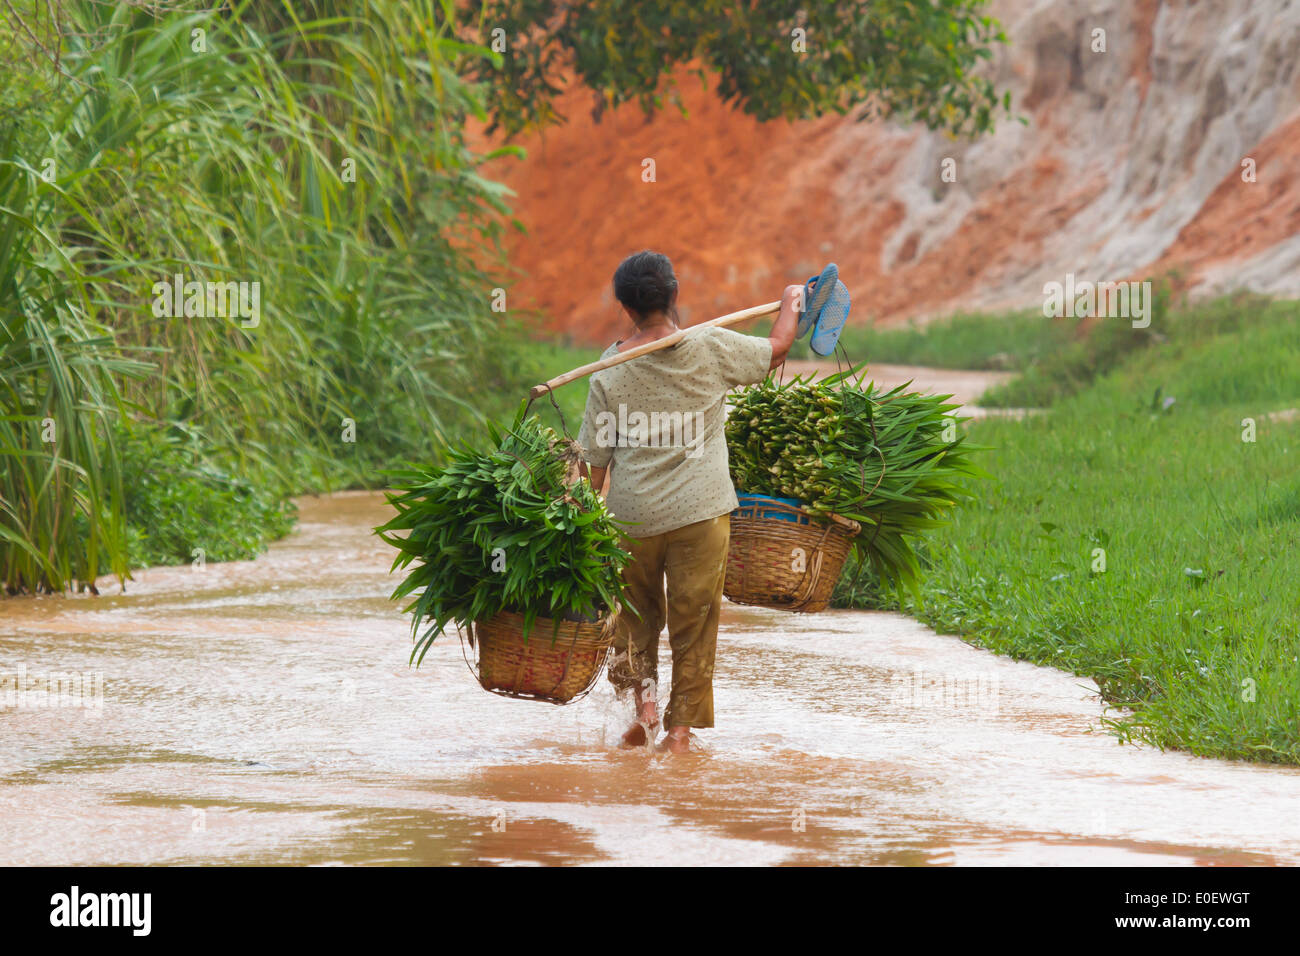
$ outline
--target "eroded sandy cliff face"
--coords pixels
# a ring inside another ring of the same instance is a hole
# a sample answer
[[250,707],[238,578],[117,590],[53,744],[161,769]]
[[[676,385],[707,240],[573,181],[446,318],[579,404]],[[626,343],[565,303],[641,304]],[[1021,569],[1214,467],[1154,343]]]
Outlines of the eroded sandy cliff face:
[[[529,232],[509,240],[511,262],[524,273],[511,291],[510,307],[539,309],[553,328],[586,343],[604,341],[623,327],[608,281],[620,257],[645,246],[670,254],[682,280],[682,314],[687,323],[778,297],[785,283],[804,280],[827,260],[837,261],[854,297],[855,313],[887,321],[959,310],[1041,305],[1044,283],[1070,274],[1093,280],[1132,278],[1177,270],[1195,294],[1240,287],[1300,297],[1300,0],[1004,0],[993,5],[1011,41],[990,65],[1025,124],[1004,118],[995,133],[973,142],[956,141],[941,133],[836,117],[797,123],[759,123],[720,104],[696,79],[681,80],[688,116],[670,110],[648,120],[633,106],[592,118],[589,93],[575,90],[564,104],[569,124],[526,139],[527,161],[497,160],[487,170],[518,192],[513,206]],[[642,181],[645,158],[654,159],[656,182]],[[1096,29],[1105,30],[1106,52],[1093,52]],[[943,181],[946,159],[957,181]]]

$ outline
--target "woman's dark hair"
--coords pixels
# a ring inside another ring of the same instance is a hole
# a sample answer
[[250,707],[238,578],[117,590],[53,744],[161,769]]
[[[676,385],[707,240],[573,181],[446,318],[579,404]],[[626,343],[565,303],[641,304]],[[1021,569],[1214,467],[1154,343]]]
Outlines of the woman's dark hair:
[[678,285],[670,260],[665,255],[647,250],[630,255],[621,262],[614,275],[613,281],[614,293],[619,302],[633,312],[637,322],[644,320],[650,314],[661,311],[669,313],[676,322],[677,316],[675,305]]

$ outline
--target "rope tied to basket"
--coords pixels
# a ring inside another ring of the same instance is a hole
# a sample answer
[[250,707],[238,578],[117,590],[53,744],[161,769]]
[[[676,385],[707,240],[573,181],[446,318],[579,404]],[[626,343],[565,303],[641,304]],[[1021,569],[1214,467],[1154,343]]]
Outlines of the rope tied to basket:
[[[553,457],[563,463],[565,471],[561,484],[561,493],[548,499],[553,503],[559,501],[571,504],[585,513],[587,510],[579,500],[572,495],[571,491],[584,476],[582,472],[582,464],[585,459],[585,449],[569,432],[562,411],[556,402],[549,386],[547,388],[551,401],[560,417],[564,438],[550,443],[549,451],[556,452]],[[514,458],[524,466],[536,485],[538,477],[524,459],[503,447],[498,450]],[[508,429],[507,433],[523,442],[523,437]],[[534,399],[530,398],[525,407],[526,416]]]
[[[565,418],[562,410],[555,398],[553,389],[549,383],[544,385],[547,395],[559,418],[564,435],[572,440],[572,436],[567,426],[567,422]],[[525,415],[527,415],[535,398],[530,396],[525,406]]]

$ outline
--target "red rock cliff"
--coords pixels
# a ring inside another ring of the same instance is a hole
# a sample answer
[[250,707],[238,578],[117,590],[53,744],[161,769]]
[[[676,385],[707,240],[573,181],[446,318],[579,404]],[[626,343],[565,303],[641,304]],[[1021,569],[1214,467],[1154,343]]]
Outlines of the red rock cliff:
[[[642,247],[670,254],[682,280],[681,312],[687,323],[776,298],[786,282],[803,281],[827,260],[837,261],[854,297],[855,315],[888,321],[960,310],[1041,305],[1043,283],[1071,273],[1092,280],[1129,278],[1177,269],[1196,294],[1237,287],[1300,296],[1300,6],[1283,0],[1216,0],[1212,2],[1009,0],[993,5],[1011,41],[990,66],[1026,124],[1003,118],[994,133],[969,143],[918,128],[835,117],[813,121],[760,123],[721,104],[692,77],[680,80],[688,116],[671,108],[649,120],[633,105],[592,118],[589,93],[576,89],[563,105],[569,124],[522,140],[529,158],[496,160],[487,171],[516,190],[514,209],[529,231],[508,240],[511,263],[523,273],[511,290],[510,306],[540,310],[551,327],[586,343],[605,342],[623,326],[608,285],[619,258]],[[654,159],[655,182],[642,181],[644,159]],[[1106,52],[1092,50],[1097,29],[1105,30]],[[946,159],[957,181],[943,181]]]

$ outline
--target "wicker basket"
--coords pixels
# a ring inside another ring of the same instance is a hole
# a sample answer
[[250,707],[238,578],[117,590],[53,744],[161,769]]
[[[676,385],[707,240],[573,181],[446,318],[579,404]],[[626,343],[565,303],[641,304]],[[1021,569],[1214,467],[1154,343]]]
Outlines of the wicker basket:
[[569,703],[591,689],[602,669],[615,633],[616,614],[608,614],[593,622],[564,620],[553,640],[553,619],[538,616],[525,642],[522,614],[504,611],[489,619],[474,623],[470,629],[470,643],[477,647],[478,663],[476,677],[483,688],[501,695],[560,704]]
[[[748,499],[731,515],[729,552],[723,594],[733,602],[812,614],[826,609],[854,538],[861,529],[860,523],[832,514],[829,521],[813,517],[809,512],[773,498]],[[796,550],[802,549],[802,561]]]

